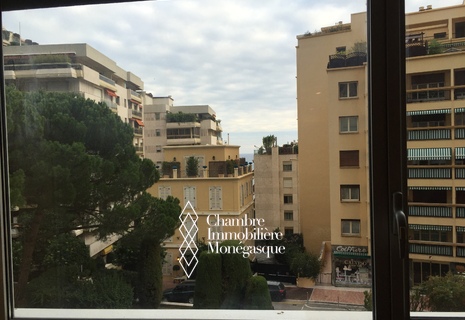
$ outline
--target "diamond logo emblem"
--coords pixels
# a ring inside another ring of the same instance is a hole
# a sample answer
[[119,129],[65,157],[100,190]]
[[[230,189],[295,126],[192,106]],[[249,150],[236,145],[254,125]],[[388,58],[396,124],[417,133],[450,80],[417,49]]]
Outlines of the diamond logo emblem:
[[197,222],[198,216],[193,207],[191,203],[188,201],[182,211],[179,217],[181,224],[179,230],[183,238],[183,242],[179,248],[180,255],[180,264],[184,272],[189,279],[198,264],[198,260],[196,256],[198,249],[196,242],[198,231]]

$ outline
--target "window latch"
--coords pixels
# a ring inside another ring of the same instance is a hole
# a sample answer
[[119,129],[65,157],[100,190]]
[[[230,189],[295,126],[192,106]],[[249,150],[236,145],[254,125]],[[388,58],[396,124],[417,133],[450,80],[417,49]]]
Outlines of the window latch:
[[392,199],[393,203],[393,235],[397,236],[398,240],[399,250],[399,254],[401,259],[406,259],[407,255],[407,232],[408,228],[407,223],[407,219],[405,214],[403,211],[403,196],[401,192],[395,192]]

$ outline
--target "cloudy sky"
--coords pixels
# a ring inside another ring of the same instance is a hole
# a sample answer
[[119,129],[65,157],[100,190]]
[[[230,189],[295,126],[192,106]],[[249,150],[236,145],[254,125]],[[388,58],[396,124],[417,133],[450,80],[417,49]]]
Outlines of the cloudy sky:
[[[87,43],[112,59],[121,67],[139,76],[145,82],[145,90],[157,96],[173,96],[175,105],[209,104],[215,111],[222,122],[224,133],[223,138],[233,144],[241,146],[241,153],[253,153],[254,145],[260,146],[262,137],[271,134],[277,136],[280,145],[297,139],[295,48],[297,35],[318,30],[323,26],[333,25],[339,21],[350,22],[350,13],[365,11],[366,0],[324,0],[167,0],[153,2],[149,1],[124,4],[21,11],[3,13],[3,24],[5,28],[41,44],[72,43]],[[463,0],[407,0],[406,11],[417,11],[419,6],[431,5],[435,8],[442,6],[461,4]]]

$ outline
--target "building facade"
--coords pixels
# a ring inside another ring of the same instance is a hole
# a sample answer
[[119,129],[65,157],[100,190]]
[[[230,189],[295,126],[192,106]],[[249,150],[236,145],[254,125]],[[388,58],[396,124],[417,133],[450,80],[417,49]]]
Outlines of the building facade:
[[285,235],[288,234],[300,233],[299,213],[298,182],[298,150],[297,145],[269,148],[270,153],[254,154],[254,182],[255,204],[255,214],[256,218],[263,218],[272,229],[279,228]]
[[111,110],[120,117],[122,121],[129,124],[134,129],[134,145],[138,154],[143,157],[143,95],[144,83],[138,76],[119,67],[117,63],[87,44],[60,44],[53,45],[6,46],[4,49],[5,77],[6,84],[14,84],[20,91],[30,91],[39,90],[61,92],[74,92],[93,100],[106,103]]
[[[317,250],[326,241],[325,254],[331,255],[332,283],[344,285],[370,284],[370,247],[367,120],[367,112],[366,16],[365,12],[351,15],[351,23],[322,28],[320,32],[298,36],[297,57],[297,86],[300,156],[299,166],[301,223],[305,246],[311,250]],[[429,6],[406,16],[406,58],[408,181],[409,240],[412,283],[419,283],[432,275],[441,275],[448,271],[465,272],[464,243],[465,221],[463,211],[465,205],[464,129],[465,55],[465,4],[451,7],[434,9]]]
[[145,94],[144,115],[144,125],[145,123],[144,138],[145,147],[144,148],[145,156],[160,166],[165,158],[163,146],[196,145],[223,145],[222,135],[221,120],[217,120],[215,111],[209,105],[174,106],[172,97],[151,97]]
[[[188,265],[181,258],[180,250],[188,250],[188,255],[191,259],[196,251],[195,247],[202,243],[204,244],[220,242],[225,239],[213,236],[213,232],[227,235],[243,232],[248,228],[248,232],[252,232],[253,228],[245,226],[222,225],[222,219],[241,219],[254,217],[253,206],[253,176],[252,165],[239,157],[239,146],[219,146],[195,145],[193,146],[168,146],[164,148],[165,159],[164,166],[160,169],[162,178],[147,191],[154,196],[165,199],[170,196],[180,199],[180,204],[184,211],[181,217],[185,228],[183,233],[178,229],[164,244],[167,253],[163,271],[164,275],[182,276],[182,269],[172,267],[182,265],[189,274],[195,264]],[[190,156],[197,159],[197,170],[187,170]],[[190,243],[185,241],[186,233],[191,230],[190,235],[194,241]],[[192,221],[188,215],[197,216],[196,221]],[[244,241],[245,245],[251,241]]]

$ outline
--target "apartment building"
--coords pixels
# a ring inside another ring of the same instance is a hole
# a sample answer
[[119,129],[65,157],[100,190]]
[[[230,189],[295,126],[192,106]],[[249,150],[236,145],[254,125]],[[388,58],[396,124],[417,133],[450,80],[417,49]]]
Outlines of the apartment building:
[[263,218],[272,229],[279,228],[285,235],[288,234],[300,233],[299,213],[298,182],[298,150],[297,145],[285,145],[280,147],[276,146],[271,148],[264,154],[254,153],[255,214],[256,218]]
[[[210,244],[215,244],[243,232],[253,232],[253,227],[236,225],[223,221],[249,218],[253,218],[253,176],[252,165],[239,156],[239,146],[225,145],[192,145],[190,146],[168,146],[164,147],[165,160],[161,169],[161,180],[147,191],[154,196],[165,199],[168,195],[180,199],[183,210],[183,232],[177,229],[175,234],[164,243],[167,254],[165,258],[163,273],[167,275],[181,276],[181,271],[174,271],[173,267],[182,265],[187,274],[193,271],[196,262],[190,262],[194,257],[199,243]],[[197,160],[197,168],[193,170],[187,170],[191,156]],[[226,238],[219,239],[212,234],[223,234]],[[183,261],[180,249],[187,252]],[[186,234],[189,234],[188,238],[194,241],[186,241]],[[251,241],[242,241],[246,244]]]
[[195,145],[223,145],[221,120],[217,119],[215,111],[208,105],[173,106],[173,97],[151,97],[145,94],[144,113],[145,126],[144,135],[144,152],[146,157],[155,163],[160,166],[165,159],[164,146]]
[[[298,36],[297,57],[297,86],[300,154],[299,169],[301,227],[306,248],[313,250],[324,247],[325,254],[330,254],[332,283],[337,285],[370,284],[370,243],[368,179],[366,54],[364,42],[366,38],[366,13],[351,14],[351,23],[322,28],[320,32]],[[443,8],[421,7],[418,12],[406,14],[406,59],[407,117],[409,242],[411,266],[412,284],[420,283],[432,275],[440,275],[449,271],[465,272],[465,162],[465,4]]]
[[106,103],[110,109],[134,129],[134,144],[139,155],[143,157],[143,95],[144,83],[138,76],[119,67],[116,62],[87,44],[59,44],[55,45],[8,46],[4,47],[5,79],[6,84],[14,84],[19,90],[26,91],[40,90],[62,92],[74,92],[96,101]]

